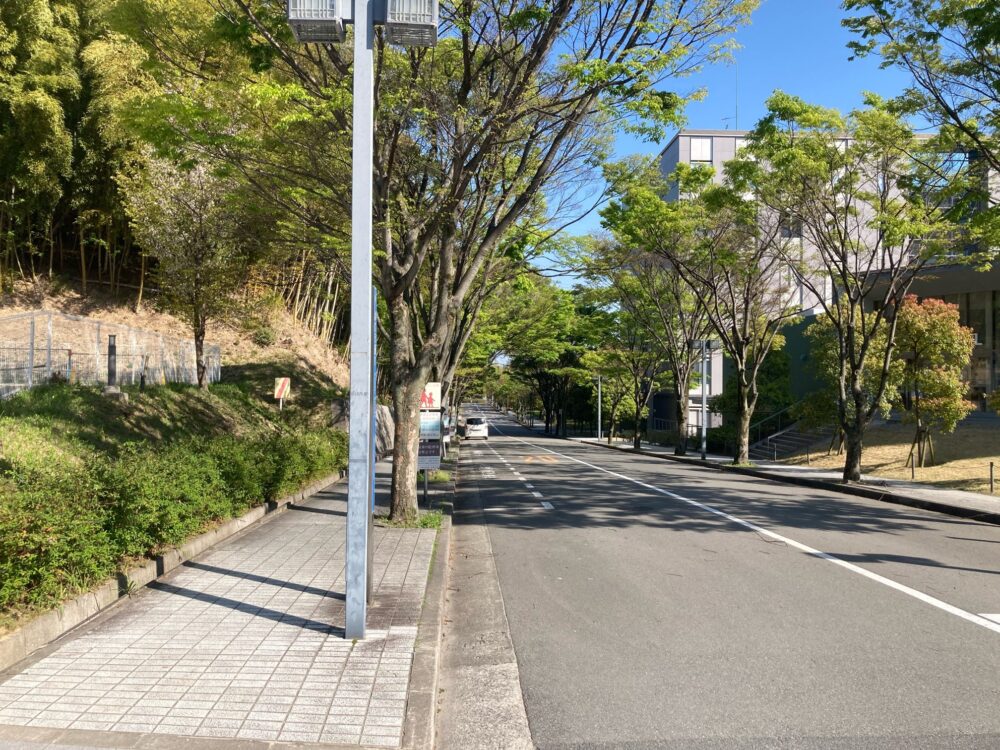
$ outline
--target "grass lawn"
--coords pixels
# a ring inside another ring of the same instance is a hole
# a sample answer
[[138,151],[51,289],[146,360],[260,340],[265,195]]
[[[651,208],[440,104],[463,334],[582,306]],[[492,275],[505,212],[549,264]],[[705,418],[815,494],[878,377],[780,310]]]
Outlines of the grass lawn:
[[[916,467],[915,481],[944,488],[963,490],[989,494],[989,463],[994,461],[998,485],[1000,485],[1000,429],[987,425],[962,425],[949,435],[933,434],[936,462],[934,466]],[[862,457],[862,472],[886,478],[907,480],[911,478],[910,468],[905,465],[914,434],[914,426],[899,424],[871,427],[866,435]],[[845,456],[827,455],[828,442],[812,446],[809,452],[809,465],[815,468],[842,469]],[[807,456],[803,453],[786,460],[791,464],[805,464]]]

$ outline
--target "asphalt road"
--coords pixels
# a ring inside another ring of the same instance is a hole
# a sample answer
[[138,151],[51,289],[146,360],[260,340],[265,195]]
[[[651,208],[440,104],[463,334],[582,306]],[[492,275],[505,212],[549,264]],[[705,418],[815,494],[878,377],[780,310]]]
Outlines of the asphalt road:
[[492,413],[489,442],[464,442],[462,482],[477,482],[517,661],[532,739],[539,747],[716,748],[1000,748],[1000,527],[866,500],[636,456],[541,436]]

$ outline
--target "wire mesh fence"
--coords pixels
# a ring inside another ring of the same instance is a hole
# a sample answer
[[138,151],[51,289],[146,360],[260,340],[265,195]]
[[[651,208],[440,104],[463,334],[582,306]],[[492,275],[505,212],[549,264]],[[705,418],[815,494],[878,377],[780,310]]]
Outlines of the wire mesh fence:
[[[56,312],[33,311],[0,317],[0,398],[6,398],[21,390],[56,380],[89,384],[107,384],[111,375],[117,385],[179,383],[197,383],[197,368],[194,342],[124,325]],[[204,352],[208,382],[218,382],[222,370],[219,346],[206,346]]]

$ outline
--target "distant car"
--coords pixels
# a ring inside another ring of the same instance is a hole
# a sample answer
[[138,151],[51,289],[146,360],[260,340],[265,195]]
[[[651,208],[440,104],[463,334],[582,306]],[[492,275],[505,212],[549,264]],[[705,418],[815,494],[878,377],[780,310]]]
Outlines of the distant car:
[[488,423],[483,417],[468,417],[465,421],[465,426],[464,435],[466,439],[477,438],[482,438],[488,440]]

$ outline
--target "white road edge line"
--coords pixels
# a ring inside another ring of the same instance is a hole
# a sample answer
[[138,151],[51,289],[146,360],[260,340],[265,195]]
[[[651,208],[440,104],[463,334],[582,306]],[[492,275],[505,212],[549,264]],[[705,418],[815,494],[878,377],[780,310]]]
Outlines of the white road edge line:
[[541,503],[542,507],[548,510],[552,510],[555,508],[554,507],[550,502],[546,501],[542,501]]
[[980,613],[979,616],[995,622],[1000,623],[1000,613],[996,614]]
[[504,435],[509,438],[626,481],[631,482],[644,488],[686,503],[768,537],[784,543],[809,555],[822,559],[930,605],[948,613],[1000,634],[1000,621],[994,621],[988,617],[972,613],[910,587],[824,552],[703,503],[579,459],[512,436]]

